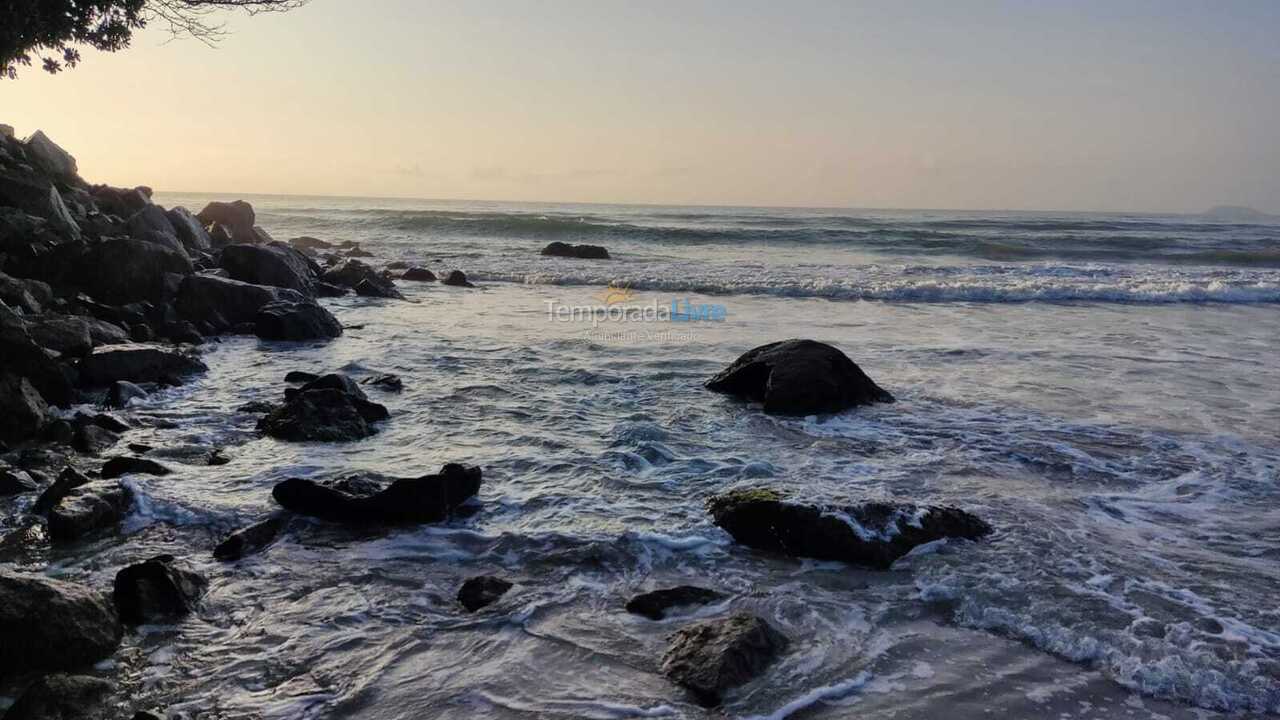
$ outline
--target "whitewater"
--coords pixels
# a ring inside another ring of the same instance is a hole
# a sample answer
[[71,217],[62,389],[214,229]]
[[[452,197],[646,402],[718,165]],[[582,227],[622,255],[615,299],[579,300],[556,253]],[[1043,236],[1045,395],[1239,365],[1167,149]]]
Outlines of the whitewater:
[[[332,343],[272,343],[236,336],[204,348],[209,372],[138,402],[122,413],[140,428],[130,436],[180,472],[128,480],[138,498],[120,537],[24,560],[66,577],[107,586],[116,567],[164,552],[187,557],[212,583],[198,614],[127,637],[116,662],[133,695],[190,718],[743,718],[1218,718],[1280,715],[1280,276],[1280,227],[1173,215],[693,208],[248,196],[271,235],[355,241],[384,261],[466,271],[476,289],[401,282],[406,302],[351,296],[324,301],[348,330]],[[824,505],[876,499],[961,506],[995,526],[987,541],[930,543],[883,571],[759,554],[738,546],[706,516],[704,500],[724,490],[767,485]],[[446,461],[482,466],[486,480],[470,513],[438,526],[359,532],[297,518],[267,551],[228,565],[209,553],[227,532],[271,513],[270,487],[287,477],[328,478],[363,470],[406,476],[435,472]],[[829,416],[778,419],[701,386],[748,348],[795,336],[837,345],[899,401]],[[258,436],[244,402],[278,399],[289,371],[399,374],[405,391],[377,395],[393,416],[374,437],[348,444],[287,444]],[[656,671],[668,634],[692,618],[720,616],[732,609],[758,613],[793,641],[785,657],[709,712]],[[691,322],[634,319],[598,324],[556,317],[547,307],[602,305],[621,291],[623,304],[720,306],[723,318]],[[632,594],[685,583],[721,590],[726,600],[656,623],[622,611]],[[462,614],[452,597],[464,577],[498,574],[516,586],[485,612]],[[538,251],[551,240],[607,246],[608,261],[542,257]],[[185,464],[184,447],[225,446],[228,465]],[[156,202],[198,208],[213,196],[157,194]]]

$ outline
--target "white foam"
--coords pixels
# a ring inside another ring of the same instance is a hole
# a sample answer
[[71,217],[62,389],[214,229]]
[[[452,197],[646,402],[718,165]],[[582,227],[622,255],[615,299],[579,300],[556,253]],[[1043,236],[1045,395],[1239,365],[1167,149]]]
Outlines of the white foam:
[[826,700],[843,698],[866,686],[874,678],[869,671],[863,671],[853,678],[837,683],[812,690],[786,704],[769,715],[751,716],[743,720],[783,720],[793,714]]

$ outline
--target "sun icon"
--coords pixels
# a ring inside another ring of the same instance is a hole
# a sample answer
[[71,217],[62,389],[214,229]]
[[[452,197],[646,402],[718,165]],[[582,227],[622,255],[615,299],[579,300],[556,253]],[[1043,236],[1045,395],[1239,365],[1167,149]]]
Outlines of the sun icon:
[[631,287],[629,283],[624,283],[617,281],[612,281],[606,288],[597,295],[606,305],[612,305],[628,301],[635,297],[636,293]]

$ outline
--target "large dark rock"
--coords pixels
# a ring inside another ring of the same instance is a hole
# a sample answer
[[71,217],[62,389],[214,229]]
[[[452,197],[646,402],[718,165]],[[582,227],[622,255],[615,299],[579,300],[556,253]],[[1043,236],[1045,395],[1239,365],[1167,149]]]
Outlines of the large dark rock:
[[115,445],[120,438],[117,432],[99,425],[90,423],[80,423],[73,426],[71,445],[79,452],[90,455],[96,455]]
[[444,285],[470,288],[475,286],[467,278],[464,272],[460,270],[451,270],[445,278],[440,281]]
[[283,340],[296,341],[335,338],[341,335],[343,331],[342,325],[328,310],[311,299],[302,302],[279,301],[264,305],[255,316],[254,324],[255,334],[260,338],[268,340]]
[[128,331],[114,323],[92,317],[81,316],[86,324],[93,347],[106,345],[130,343],[130,335]]
[[212,248],[212,241],[203,224],[184,207],[175,207],[167,211],[166,215],[178,239],[191,257],[209,252]]
[[370,401],[356,382],[347,376],[335,373],[314,378],[300,388],[288,388],[285,392],[286,403],[273,409],[258,424],[259,429],[274,437],[294,441],[350,441],[369,436],[375,432],[372,423],[388,419],[389,414],[384,406]]
[[715,523],[727,531],[737,542],[756,549],[824,560],[836,560],[885,570],[916,546],[944,538],[976,540],[990,533],[992,529],[986,522],[958,508],[870,502],[852,506],[817,506],[787,502],[780,493],[765,489],[732,491],[712,498],[707,505]]
[[[0,377],[6,372],[16,377],[25,377],[45,402],[60,406],[66,406],[74,400],[73,374],[65,364],[58,362],[54,354],[37,344],[28,333],[26,321],[4,303],[0,301]],[[0,379],[0,388],[9,388],[11,392],[17,385],[6,385]]]
[[276,485],[272,492],[273,497],[282,507],[303,514],[343,523],[363,525],[380,525],[435,522],[446,519],[452,511],[477,493],[481,484],[481,469],[448,463],[439,474],[394,480],[387,488],[369,495],[357,495],[304,479],[291,478]]
[[752,349],[706,383],[708,389],[763,403],[766,413],[784,415],[803,415],[838,412],[855,406],[894,401],[893,396],[878,386],[852,361],[836,348],[816,341],[794,339],[769,344]]
[[600,246],[584,244],[573,245],[558,241],[554,241],[543,248],[540,254],[544,256],[551,256],[587,259],[609,259],[609,254],[606,248]]
[[299,302],[305,299],[300,293],[280,288],[253,284],[209,274],[195,274],[184,278],[179,288],[175,306],[181,316],[193,322],[205,322],[219,331],[244,323],[253,323],[260,309],[267,304],[278,301],[288,301]]
[[0,271],[0,300],[12,307],[19,308],[26,313],[38,313],[42,311],[42,306],[39,300],[31,291],[31,287],[21,279],[12,277]]
[[82,585],[37,576],[23,575],[0,568],[0,661],[0,676],[15,672],[70,669],[91,664],[112,653],[121,640],[122,630],[115,609],[104,595]]
[[56,542],[71,542],[81,539],[101,530],[113,527],[121,521],[132,503],[132,493],[126,487],[114,482],[100,482],[79,486],[68,493],[48,512],[48,531],[51,539]]
[[213,554],[215,558],[225,561],[236,560],[252,553],[257,552],[270,545],[284,528],[288,521],[287,514],[278,514],[240,529],[232,533],[215,547]]
[[73,315],[47,314],[28,318],[26,324],[28,332],[33,341],[41,346],[71,357],[82,357],[90,353],[94,345],[89,323],[85,318]]
[[626,611],[654,620],[664,619],[669,611],[675,608],[712,603],[724,598],[724,594],[713,590],[694,586],[683,585],[639,594],[630,599],[625,606]]
[[514,584],[498,577],[485,575],[468,578],[460,587],[457,596],[458,602],[469,612],[473,612],[494,602],[503,596]]
[[146,474],[156,476],[163,476],[171,474],[172,470],[157,462],[149,459],[124,456],[117,456],[107,460],[101,468],[100,475],[103,479],[113,479],[129,474]]
[[74,273],[66,280],[89,292],[94,298],[111,303],[127,303],[144,300],[155,300],[163,296],[166,289],[166,274],[186,275],[192,272],[191,260],[185,255],[163,245],[133,238],[113,238],[92,244],[82,257],[75,260]]
[[208,204],[195,216],[207,228],[215,224],[225,229],[233,242],[242,243],[257,243],[257,236],[254,230],[256,219],[254,209],[247,201],[238,200],[229,203],[216,201]]
[[26,472],[10,468],[0,468],[0,497],[33,492],[38,489],[38,485],[32,477]]
[[27,157],[37,166],[52,176],[61,180],[75,180],[78,171],[75,158],[55,143],[41,130],[37,130],[25,140],[24,145]]
[[189,569],[183,567],[170,555],[161,555],[140,563],[131,565],[119,571],[114,580],[113,597],[122,621],[130,625],[174,620],[194,611],[208,584],[205,579]]
[[148,394],[147,390],[134,383],[126,381],[116,381],[110,385],[103,399],[103,405],[109,408],[114,408],[118,409],[127,407],[131,400],[145,398]]
[[34,503],[31,511],[36,514],[45,515],[73,490],[89,483],[89,478],[70,466],[64,468],[52,485],[44,490]]
[[700,621],[687,625],[671,635],[668,648],[661,660],[661,673],[689,690],[700,704],[709,707],[719,705],[725,692],[743,684],[757,676],[789,646],[789,640],[762,618],[743,613],[736,613],[724,618]]
[[185,246],[181,241],[164,208],[149,203],[129,218],[125,224],[130,236],[136,239],[161,245],[190,258]]
[[359,294],[366,296],[373,296],[397,299],[403,299],[403,295],[396,289],[393,282],[370,266],[360,260],[348,259],[325,271],[320,279],[327,283],[354,289]]
[[4,716],[4,720],[107,720],[113,716],[107,706],[108,700],[114,689],[113,683],[91,676],[56,674],[41,677],[26,689]]
[[19,377],[8,372],[0,374],[0,407],[3,411],[0,415],[0,442],[11,444],[21,442],[39,434],[50,418],[48,406],[40,394],[25,377]]
[[112,346],[97,351],[82,360],[79,366],[81,383],[86,386],[106,386],[122,380],[134,383],[169,381],[185,375],[207,370],[207,366],[199,360],[186,354],[144,346]]
[[233,279],[254,284],[292,289],[309,296],[314,295],[315,271],[310,261],[299,251],[283,243],[273,243],[265,245],[233,244],[222,249],[219,266],[228,271]]
[[401,279],[408,281],[425,282],[437,281],[436,275],[428,269],[415,266],[407,269],[401,274]]

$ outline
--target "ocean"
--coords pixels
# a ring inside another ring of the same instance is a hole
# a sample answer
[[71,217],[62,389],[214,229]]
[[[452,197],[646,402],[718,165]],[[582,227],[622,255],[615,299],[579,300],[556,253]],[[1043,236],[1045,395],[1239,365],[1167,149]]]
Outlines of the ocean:
[[[1174,215],[643,207],[248,196],[272,236],[358,241],[375,259],[466,271],[476,289],[401,282],[406,302],[350,296],[324,302],[349,329],[332,343],[273,343],[237,336],[204,346],[209,372],[130,408],[134,441],[154,445],[180,472],[128,479],[139,498],[121,537],[46,558],[58,573],[106,587],[119,566],[166,551],[185,558],[212,581],[200,613],[175,626],[147,626],[116,656],[136,695],[189,717],[246,718],[987,718],[1196,718],[1280,714],[1280,225],[1230,224]],[[801,500],[828,503],[883,499],[962,506],[996,527],[986,541],[929,544],[882,571],[760,554],[736,545],[709,520],[703,502],[727,488],[774,486]],[[403,476],[433,473],[447,461],[482,466],[485,479],[473,512],[440,525],[358,532],[298,519],[270,549],[233,564],[215,562],[209,551],[227,532],[272,512],[271,486],[287,477],[325,478],[362,469]],[[704,381],[751,347],[797,336],[837,345],[899,401],[827,416],[785,419],[703,389]],[[733,608],[757,612],[792,640],[788,654],[714,712],[702,709],[656,671],[668,635],[691,618],[721,616]],[[376,436],[352,444],[285,443],[259,436],[242,403],[280,398],[288,370],[399,374],[403,393],[372,393],[393,415]],[[661,622],[630,615],[621,607],[633,593],[685,583],[723,590],[729,599]],[[466,615],[453,600],[460,581],[483,572],[517,583],[491,608]],[[609,261],[540,257],[539,248],[554,240],[607,246]],[[226,445],[227,466],[181,465],[183,447]],[[159,194],[156,202],[199,210],[211,196]],[[609,307],[656,308],[626,318]]]

